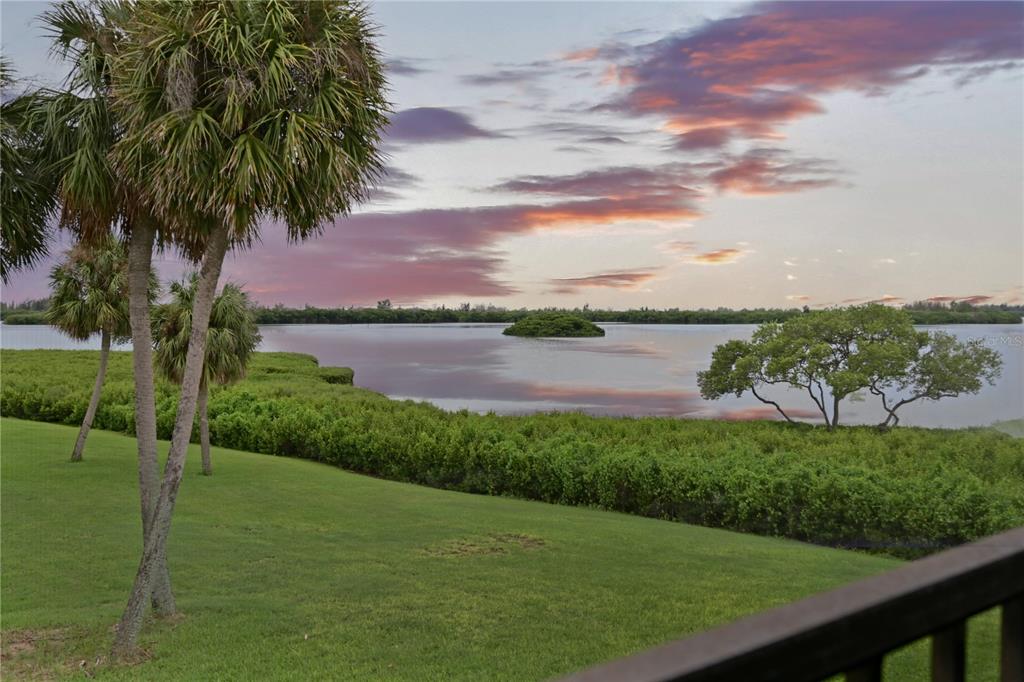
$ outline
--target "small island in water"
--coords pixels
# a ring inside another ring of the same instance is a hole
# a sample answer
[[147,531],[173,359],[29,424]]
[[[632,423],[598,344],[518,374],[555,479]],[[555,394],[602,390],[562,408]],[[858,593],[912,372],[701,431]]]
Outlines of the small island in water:
[[530,337],[602,337],[606,334],[603,329],[592,322],[579,316],[560,312],[546,312],[533,314],[519,320],[503,330],[503,334],[511,336]]

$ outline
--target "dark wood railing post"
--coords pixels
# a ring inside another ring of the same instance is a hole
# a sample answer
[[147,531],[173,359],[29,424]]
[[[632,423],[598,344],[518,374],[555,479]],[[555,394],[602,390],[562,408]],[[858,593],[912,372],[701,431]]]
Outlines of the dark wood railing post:
[[1003,603],[1002,607],[1001,646],[1001,682],[1021,682],[1024,678],[1024,593]]
[[965,648],[966,640],[966,626],[965,621],[960,621],[952,626],[935,633],[932,637],[932,682],[965,682],[966,660]]
[[845,682],[882,682],[883,657],[876,657],[850,670],[845,673]]

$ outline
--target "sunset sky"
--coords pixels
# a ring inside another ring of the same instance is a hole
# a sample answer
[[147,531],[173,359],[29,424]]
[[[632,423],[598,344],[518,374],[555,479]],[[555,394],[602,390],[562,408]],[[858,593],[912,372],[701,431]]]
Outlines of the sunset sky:
[[[1024,3],[682,3],[386,3],[371,5],[388,59],[395,115],[386,139],[392,173],[376,198],[308,244],[286,246],[281,230],[267,224],[261,245],[229,257],[224,271],[265,304],[359,305],[387,298],[400,305],[487,303],[504,306],[685,307],[824,306],[876,300],[899,302],[930,298],[1022,303],[1024,290]],[[48,59],[48,43],[34,19],[46,4],[2,1],[3,49],[22,76],[37,82],[57,82],[62,66]],[[48,264],[17,276],[4,292],[6,302],[45,295]],[[168,254],[160,261],[164,276],[177,276],[183,267]]]

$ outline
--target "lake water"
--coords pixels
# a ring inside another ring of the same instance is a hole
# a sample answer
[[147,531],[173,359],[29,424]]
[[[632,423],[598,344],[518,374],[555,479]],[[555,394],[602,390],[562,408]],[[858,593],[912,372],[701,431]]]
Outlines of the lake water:
[[[754,325],[640,325],[604,324],[606,337],[582,339],[527,339],[503,336],[503,324],[437,324],[429,325],[294,325],[264,326],[261,350],[302,352],[316,356],[321,364],[354,367],[356,384],[396,398],[424,399],[444,408],[513,413],[558,410],[577,410],[597,414],[739,419],[775,417],[775,410],[748,396],[710,402],[702,400],[696,386],[696,372],[707,367],[714,346],[731,338],[749,338]],[[963,338],[982,338],[1004,357],[1003,375],[995,386],[986,386],[978,395],[909,405],[900,412],[903,425],[962,427],[1024,417],[1024,324],[937,327]],[[44,326],[4,326],[0,328],[0,345],[5,348],[99,348],[98,338],[80,344]],[[863,402],[844,402],[842,423],[877,423],[884,414],[868,394]],[[768,395],[798,415],[814,419],[813,404],[803,392],[778,389]]]

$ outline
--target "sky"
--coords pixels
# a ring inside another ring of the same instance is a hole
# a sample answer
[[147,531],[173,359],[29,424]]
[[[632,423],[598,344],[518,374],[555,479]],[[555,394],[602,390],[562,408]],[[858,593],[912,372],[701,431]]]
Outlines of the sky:
[[[490,304],[509,307],[683,308],[829,306],[879,301],[896,304],[924,300],[1024,303],[1024,3],[944,2],[711,3],[381,2],[370,4],[388,63],[394,114],[385,138],[389,175],[371,201],[332,223],[321,238],[289,245],[279,225],[265,224],[260,245],[227,257],[225,279],[242,283],[261,304],[363,306],[387,298],[397,305]],[[59,82],[63,66],[48,57],[49,44],[35,20],[47,3],[2,0],[2,50],[29,84]],[[5,302],[45,296],[50,262],[16,276],[2,294]],[[187,266],[168,253],[158,258],[163,277],[177,277]],[[54,259],[70,244],[64,236],[53,243]]]

